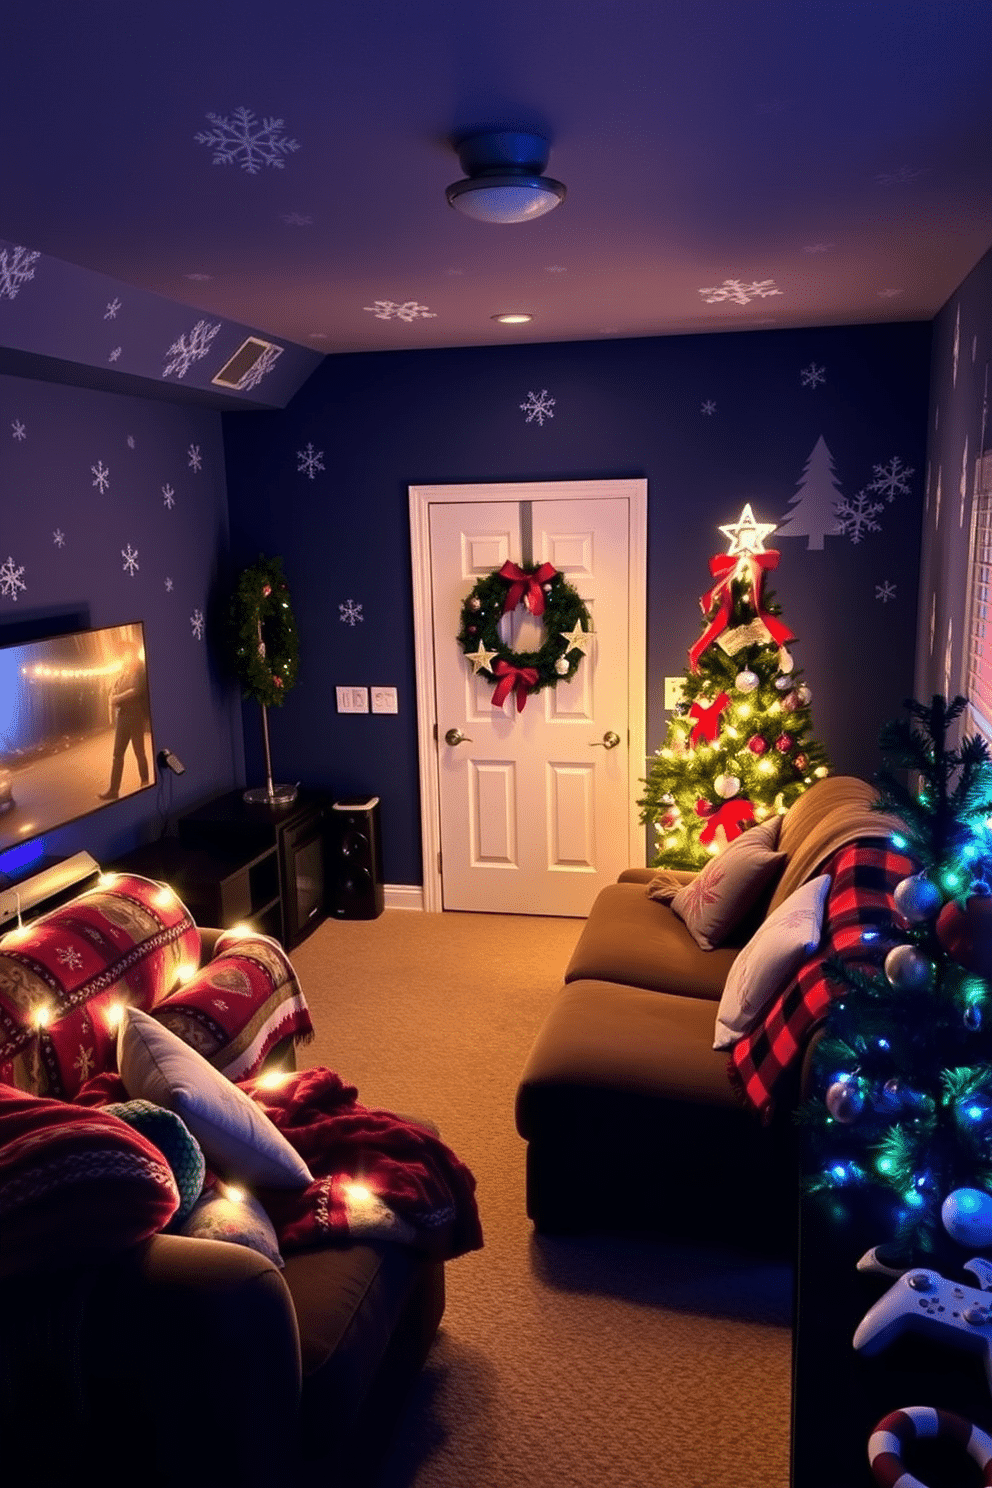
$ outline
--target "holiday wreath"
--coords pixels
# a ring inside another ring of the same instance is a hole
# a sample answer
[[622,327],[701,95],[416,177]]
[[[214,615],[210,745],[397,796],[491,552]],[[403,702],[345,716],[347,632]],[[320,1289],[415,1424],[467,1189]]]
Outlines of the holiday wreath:
[[298,637],[281,559],[260,557],[257,562],[241,572],[231,606],[231,621],[237,673],[245,693],[264,707],[282,704],[298,676]]
[[[525,569],[509,561],[480,579],[463,602],[458,640],[476,675],[481,672],[494,683],[493,707],[501,707],[511,691],[515,694],[517,711],[523,710],[528,695],[573,677],[586,650],[591,627],[589,611],[575,588],[549,563]],[[513,652],[500,638],[498,627],[503,615],[511,612],[522,602],[531,615],[544,618],[544,636],[542,646],[534,652]]]

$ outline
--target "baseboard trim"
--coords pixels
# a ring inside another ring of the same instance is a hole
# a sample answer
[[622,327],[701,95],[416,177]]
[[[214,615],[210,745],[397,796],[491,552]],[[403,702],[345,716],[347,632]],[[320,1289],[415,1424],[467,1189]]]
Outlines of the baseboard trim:
[[408,885],[384,885],[384,902],[386,908],[424,911],[424,892],[422,886]]

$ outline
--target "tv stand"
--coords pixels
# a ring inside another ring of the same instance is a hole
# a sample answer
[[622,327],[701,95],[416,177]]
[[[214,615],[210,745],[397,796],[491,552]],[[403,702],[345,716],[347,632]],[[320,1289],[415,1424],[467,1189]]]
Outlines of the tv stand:
[[177,838],[164,838],[128,854],[112,866],[169,882],[200,925],[227,928],[243,923],[280,941],[288,951],[306,937],[326,916],[324,845],[326,803],[317,793],[300,791],[293,803],[246,803],[240,790],[222,795],[179,818]]

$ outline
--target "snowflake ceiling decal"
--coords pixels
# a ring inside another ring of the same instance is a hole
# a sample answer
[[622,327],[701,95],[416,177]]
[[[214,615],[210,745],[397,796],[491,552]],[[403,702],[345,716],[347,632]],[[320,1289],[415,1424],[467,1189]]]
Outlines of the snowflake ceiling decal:
[[705,303],[733,303],[744,306],[753,299],[780,295],[784,292],[776,286],[774,280],[754,281],[746,283],[738,279],[725,279],[722,285],[699,289],[698,293],[704,297]]
[[891,599],[896,599],[896,586],[887,580],[875,588],[875,599],[885,604]]
[[162,487],[163,505],[170,510],[175,506],[175,491],[168,483]]
[[138,560],[138,550],[133,548],[129,542],[125,548],[120,550],[123,560],[122,569],[132,577],[140,567]]
[[122,301],[116,296],[113,300],[107,303],[104,315],[104,320],[111,320],[115,319],[122,306]]
[[185,333],[172,343],[167,353],[167,357],[172,358],[166,364],[162,374],[163,378],[176,374],[181,380],[193,364],[207,355],[211,343],[221,328],[222,322],[211,325],[205,320],[199,320],[189,333]]
[[12,436],[16,441],[21,442],[25,440],[27,436],[25,423],[18,419],[12,420]]
[[715,414],[717,405],[713,399],[707,399],[701,404],[700,413],[707,416],[711,416]]
[[202,641],[204,637],[205,619],[203,612],[198,608],[194,608],[193,614],[190,617],[191,632],[193,637],[198,641]]
[[389,300],[376,300],[373,305],[362,308],[382,320],[398,319],[405,322],[411,322],[420,318],[436,318],[436,312],[430,312],[428,307],[421,305],[415,301],[409,301],[400,303]]
[[13,300],[25,283],[33,279],[35,271],[34,265],[41,255],[38,251],[30,251],[22,246],[15,246],[10,257],[6,249],[0,250],[0,300],[7,299]]
[[202,467],[202,455],[199,445],[194,444],[190,444],[187,451],[188,462],[188,466],[196,472],[200,471]]
[[801,369],[800,375],[803,386],[815,388],[815,387],[826,382],[826,368],[811,362],[808,367]]
[[109,468],[104,466],[102,460],[98,460],[97,464],[91,466],[91,471],[94,477],[91,484],[94,488],[98,488],[101,494],[105,494],[109,486]]
[[212,164],[217,165],[236,165],[251,175],[258,174],[263,167],[284,168],[286,154],[296,152],[301,147],[297,141],[284,136],[284,120],[268,117],[259,120],[251,109],[240,106],[228,116],[209,111],[206,116],[213,128],[196,134],[195,141],[213,148]]
[[53,531],[53,543],[60,549],[64,547],[65,543],[65,535],[60,528]]
[[542,389],[539,394],[529,390],[526,401],[519,405],[520,409],[526,413],[526,423],[537,422],[539,427],[543,427],[543,422],[554,417],[554,407],[556,400],[553,396],[549,396],[547,389]]
[[16,602],[19,591],[24,591],[27,587],[21,576],[25,570],[23,565],[16,565],[11,555],[6,560],[0,567],[0,596],[9,598]]
[[340,621],[354,627],[356,623],[364,621],[363,608],[363,603],[355,603],[351,598],[344,603],[338,605]]

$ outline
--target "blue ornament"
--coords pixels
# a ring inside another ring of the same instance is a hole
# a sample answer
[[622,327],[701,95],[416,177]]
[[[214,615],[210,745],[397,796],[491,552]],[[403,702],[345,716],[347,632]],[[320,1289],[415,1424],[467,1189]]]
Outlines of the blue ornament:
[[941,1216],[944,1227],[950,1237],[960,1244],[981,1249],[992,1245],[992,1195],[982,1190],[965,1187],[953,1191],[945,1198],[941,1210]]
[[922,923],[934,917],[941,908],[943,901],[940,891],[925,874],[921,873],[903,879],[896,885],[893,895],[896,910],[910,923]]

